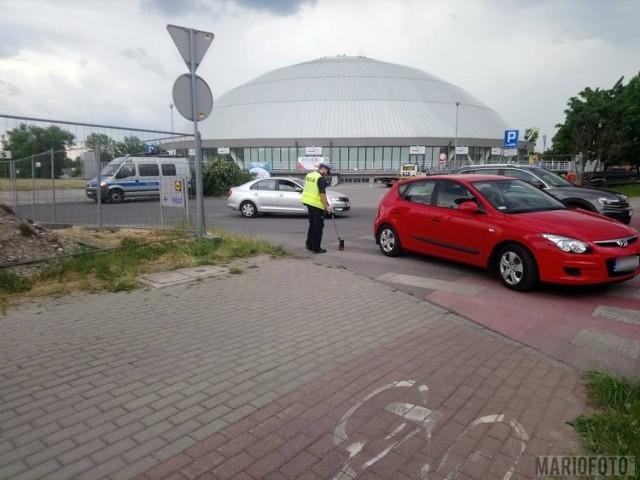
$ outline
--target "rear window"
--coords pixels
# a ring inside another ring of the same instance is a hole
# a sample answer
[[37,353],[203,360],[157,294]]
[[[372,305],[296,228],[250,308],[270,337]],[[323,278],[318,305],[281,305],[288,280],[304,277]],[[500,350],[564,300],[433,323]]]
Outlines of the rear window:
[[266,179],[257,182],[253,184],[250,188],[252,190],[260,190],[275,191],[276,189],[276,180],[274,179]]
[[164,176],[175,176],[177,175],[176,170],[176,168],[175,164],[161,164],[161,169],[163,177]]
[[157,164],[142,164],[142,163],[138,165],[139,176],[159,176],[159,169]]

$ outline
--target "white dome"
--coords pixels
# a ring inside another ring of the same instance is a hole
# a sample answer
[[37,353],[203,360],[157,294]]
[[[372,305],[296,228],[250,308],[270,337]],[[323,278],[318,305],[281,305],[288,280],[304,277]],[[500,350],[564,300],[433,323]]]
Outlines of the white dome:
[[452,139],[456,132],[456,102],[460,102],[458,109],[458,139],[486,140],[466,143],[478,145],[501,138],[507,125],[495,111],[458,87],[417,69],[361,57],[340,56],[319,59],[271,71],[226,93],[215,101],[211,116],[199,125],[203,138],[227,146],[240,146],[248,144],[239,140],[252,140],[251,144],[274,144],[274,140],[326,139],[337,144],[353,144],[352,139],[411,139],[412,144],[421,139]]

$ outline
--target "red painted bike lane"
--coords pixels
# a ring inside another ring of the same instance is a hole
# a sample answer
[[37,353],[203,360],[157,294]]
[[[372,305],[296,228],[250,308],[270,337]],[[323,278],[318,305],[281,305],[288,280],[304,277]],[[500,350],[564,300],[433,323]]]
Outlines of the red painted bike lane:
[[570,289],[572,288],[547,286],[537,291],[522,294],[505,289],[495,278],[470,277],[459,279],[461,283],[479,285],[484,287],[477,295],[463,295],[442,291],[426,294],[425,299],[457,313],[481,325],[534,348],[583,371],[588,369],[602,367],[614,373],[634,377],[640,372],[640,281],[634,280],[608,287]]

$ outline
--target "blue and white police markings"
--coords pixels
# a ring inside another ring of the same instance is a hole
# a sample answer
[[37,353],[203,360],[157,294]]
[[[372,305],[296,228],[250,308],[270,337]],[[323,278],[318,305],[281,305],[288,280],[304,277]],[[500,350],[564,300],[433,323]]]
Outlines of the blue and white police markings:
[[519,136],[519,130],[505,130],[504,137],[504,148],[517,148],[518,144]]

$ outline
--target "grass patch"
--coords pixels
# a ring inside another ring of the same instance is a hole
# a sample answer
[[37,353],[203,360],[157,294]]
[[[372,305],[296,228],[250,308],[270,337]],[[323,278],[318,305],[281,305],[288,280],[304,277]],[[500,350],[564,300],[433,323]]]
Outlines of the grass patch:
[[[51,190],[54,184],[51,179],[33,179],[18,178],[16,181],[17,190],[22,191],[30,191],[35,188],[35,190]],[[81,178],[76,178],[72,179],[55,179],[55,186],[56,190],[84,189],[86,185],[87,181]],[[0,190],[7,191],[11,191],[13,187],[11,180],[7,178],[2,178],[0,181]]]
[[593,414],[580,416],[573,423],[574,428],[584,441],[595,454],[604,455],[634,456],[636,464],[636,479],[640,479],[640,384],[632,382],[625,378],[609,375],[601,371],[589,371],[584,375],[589,403],[595,410]]
[[31,287],[29,279],[20,276],[12,272],[4,271],[0,270],[0,293],[8,294],[21,292],[28,291]]
[[[27,279],[10,272],[0,271],[0,308],[4,310],[9,304],[10,296],[33,297],[52,295],[62,295],[77,291],[94,292],[109,292],[128,291],[142,286],[137,279],[140,275],[203,265],[225,265],[235,259],[267,254],[273,258],[287,256],[286,252],[280,247],[261,240],[219,232],[222,241],[182,237],[170,232],[140,230],[88,232],[70,228],[67,235],[92,246],[82,246],[75,256],[47,265],[37,274]],[[237,267],[229,272],[238,275],[243,270]],[[59,235],[65,235],[65,231],[59,231]]]
[[628,185],[622,185],[610,187],[609,188],[625,195],[629,197],[636,197],[640,196],[640,184],[630,184]]

